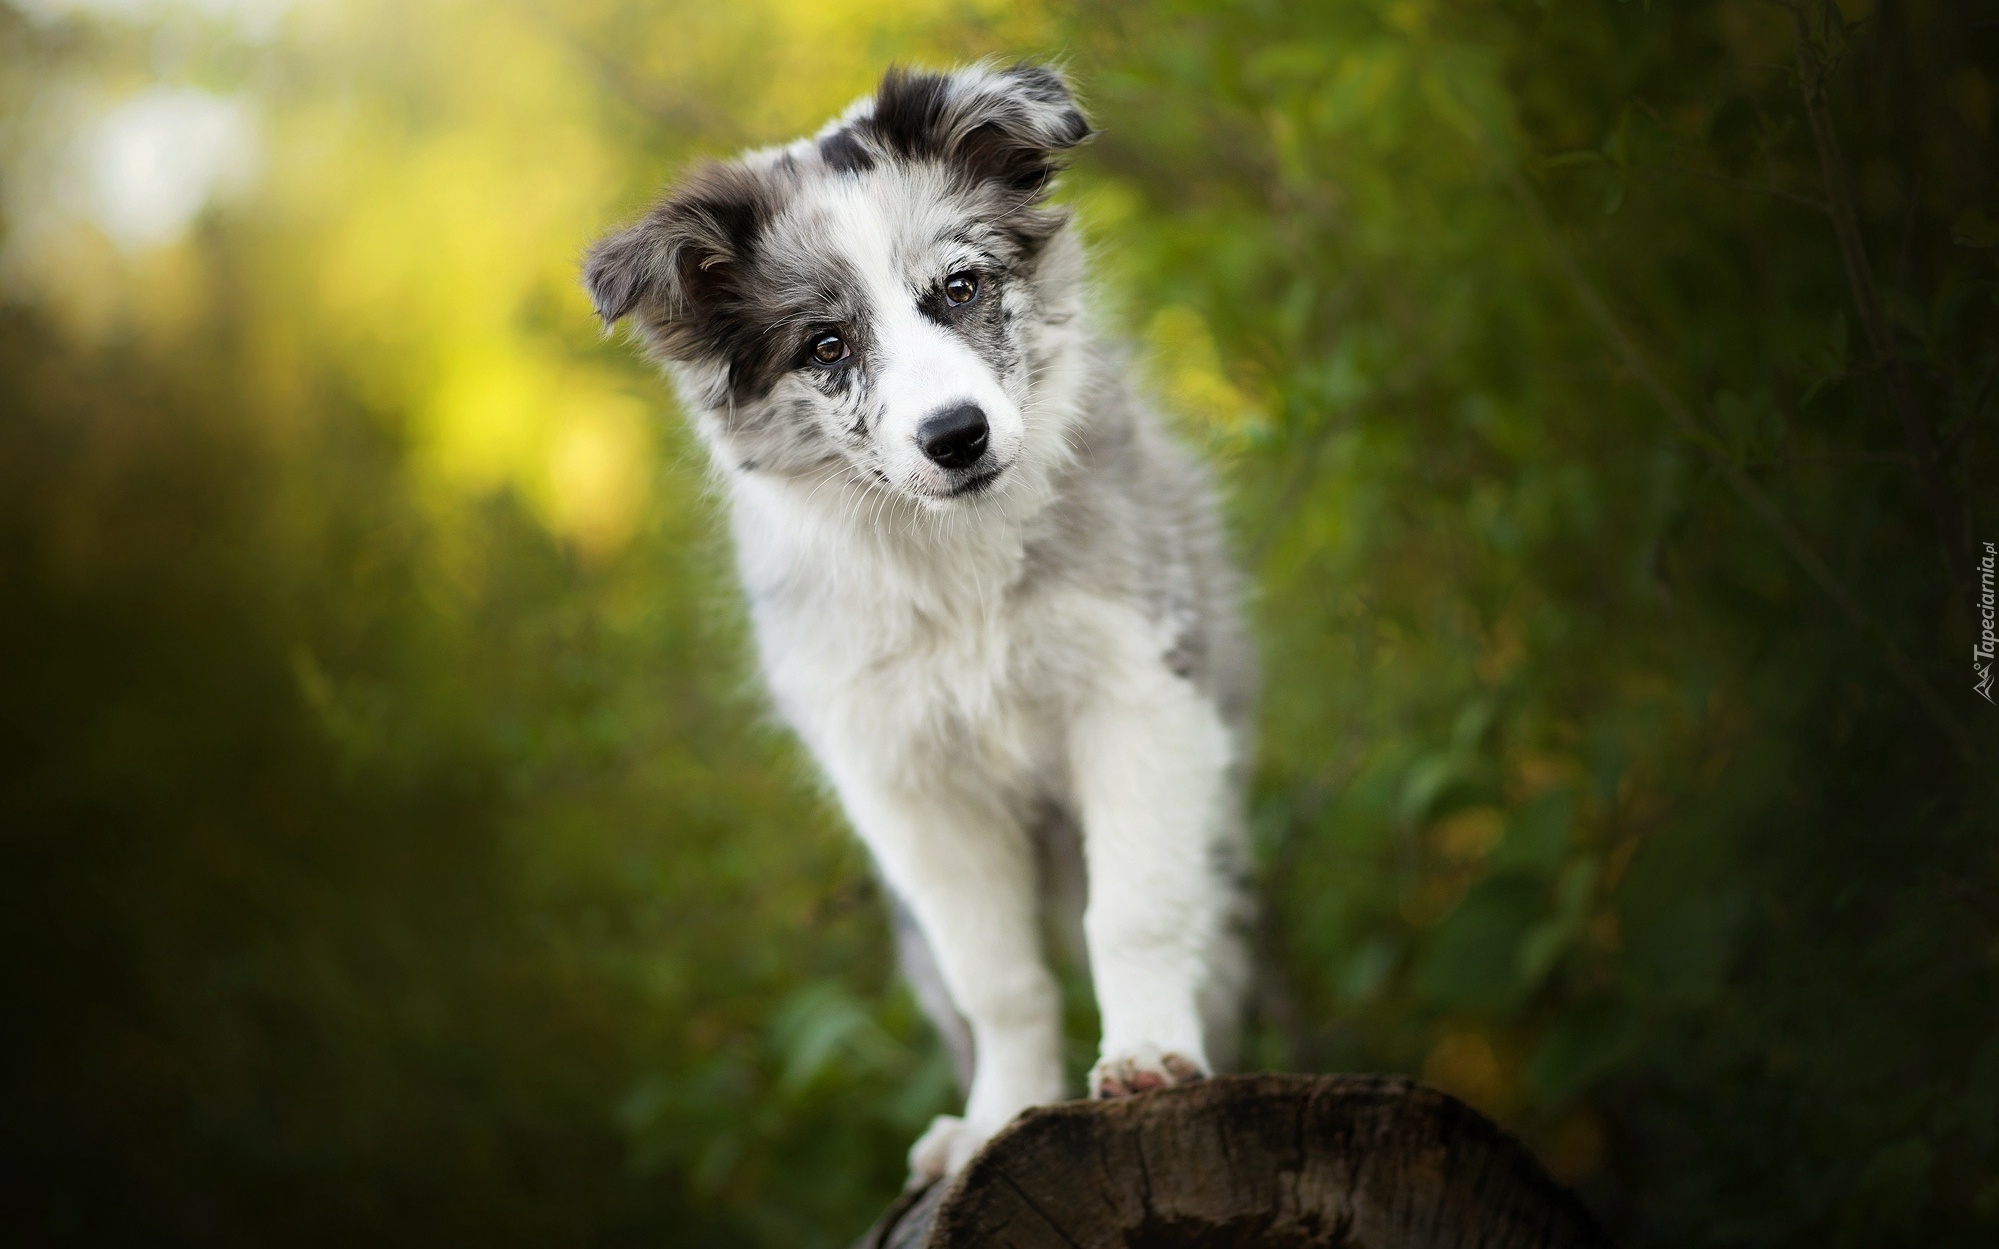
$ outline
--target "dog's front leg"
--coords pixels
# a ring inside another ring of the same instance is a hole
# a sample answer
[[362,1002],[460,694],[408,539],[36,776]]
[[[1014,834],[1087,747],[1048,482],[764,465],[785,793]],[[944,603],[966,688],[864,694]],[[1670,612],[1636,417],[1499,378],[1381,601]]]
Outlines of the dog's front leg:
[[1217,860],[1218,831],[1225,825],[1231,738],[1214,704],[1152,654],[1133,654],[1123,663],[1108,664],[1071,725],[1070,759],[1083,825],[1089,901],[1083,922],[1102,1025],[1101,1055],[1090,1076],[1091,1096],[1116,1097],[1201,1077],[1210,1071],[1199,1002],[1228,906]]
[[1033,851],[1024,831],[999,802],[940,777],[934,785],[915,786],[870,772],[856,760],[831,767],[849,815],[890,885],[907,904],[933,951],[941,977],[972,1032],[976,1063],[963,1117],[941,1116],[910,1151],[912,1181],[930,1179],[958,1170],[984,1141],[1026,1107],[1062,1098],[1059,993],[1041,955]]

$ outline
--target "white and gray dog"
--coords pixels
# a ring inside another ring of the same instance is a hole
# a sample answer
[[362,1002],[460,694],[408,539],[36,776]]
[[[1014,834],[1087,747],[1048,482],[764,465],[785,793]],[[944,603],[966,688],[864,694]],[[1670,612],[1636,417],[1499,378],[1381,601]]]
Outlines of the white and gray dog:
[[941,1116],[909,1153],[915,1179],[952,1173],[1017,1111],[1064,1096],[1059,992],[1043,958],[1043,900],[1066,892],[1075,898],[1103,1027],[1090,1093],[1109,1098],[1198,1078],[1228,1059],[1243,978],[1241,793],[1254,669],[1208,481],[1133,393],[1122,366],[1084,327],[1085,257],[1066,214],[1044,202],[1064,153],[1092,134],[1062,77],[1039,65],[982,65],[943,75],[898,71],[815,137],[696,169],[639,222],[594,246],[584,281],[606,325],[626,318],[669,371],[723,478],[764,676],[780,712],[814,753],[896,900],[904,965],[928,1011],[971,1070],[964,1116]]

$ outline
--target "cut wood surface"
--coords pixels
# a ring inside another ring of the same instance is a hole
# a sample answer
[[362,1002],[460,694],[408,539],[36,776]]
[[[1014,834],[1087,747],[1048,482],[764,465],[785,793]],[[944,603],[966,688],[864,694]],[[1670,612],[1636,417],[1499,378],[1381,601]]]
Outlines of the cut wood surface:
[[957,1178],[900,1198],[853,1249],[1390,1249],[1528,1249],[1608,1249],[1609,1239],[1573,1194],[1550,1178],[1526,1148],[1485,1117],[1451,1096],[1399,1077],[1268,1075],[1226,1076],[1118,1101],[1070,1102],[1029,1110],[984,1148]]

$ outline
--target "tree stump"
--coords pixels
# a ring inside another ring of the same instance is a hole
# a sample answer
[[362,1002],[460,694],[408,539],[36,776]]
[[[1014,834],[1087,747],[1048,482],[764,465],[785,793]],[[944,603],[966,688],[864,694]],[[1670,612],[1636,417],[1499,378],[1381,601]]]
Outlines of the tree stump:
[[1267,1075],[1225,1076],[1118,1101],[1072,1102],[1031,1109],[987,1145],[955,1180],[903,1195],[853,1249],[1444,1249],[1609,1249],[1609,1239],[1573,1194],[1550,1178],[1522,1144],[1459,1100],[1400,1077]]

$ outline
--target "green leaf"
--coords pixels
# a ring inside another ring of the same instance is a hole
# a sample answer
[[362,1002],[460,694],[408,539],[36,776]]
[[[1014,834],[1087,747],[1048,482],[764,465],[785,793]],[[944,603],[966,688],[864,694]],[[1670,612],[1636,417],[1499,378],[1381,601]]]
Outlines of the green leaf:
[[1575,794],[1565,786],[1543,794],[1513,813],[1493,860],[1495,867],[1526,869],[1535,872],[1552,874],[1565,857],[1571,843],[1575,814]]
[[1999,224],[1976,209],[1967,209],[1958,215],[1952,226],[1953,241],[1960,246],[1981,249],[1999,248]]
[[1800,400],[1800,407],[1807,406],[1817,394],[1845,379],[1847,371],[1847,327],[1842,309],[1834,311],[1825,340],[1807,359],[1806,365],[1814,373],[1814,380]]
[[1429,814],[1448,789],[1468,776],[1473,762],[1464,752],[1456,749],[1447,749],[1423,755],[1409,769],[1405,777],[1400,805],[1401,818],[1407,823],[1419,822]]
[[1629,143],[1628,139],[1631,110],[1628,104],[1620,112],[1618,123],[1605,138],[1602,148],[1604,158],[1622,170],[1629,170]]
[[1522,938],[1544,909],[1544,889],[1534,878],[1510,874],[1491,877],[1474,887],[1437,928],[1413,984],[1418,1000],[1435,1009],[1500,1013],[1512,1009],[1522,998],[1515,954]]
[[1378,997],[1395,968],[1400,952],[1396,943],[1385,937],[1378,936],[1366,942],[1349,960],[1338,978],[1336,993],[1342,1001],[1355,1005],[1365,1004]]
[[1543,920],[1522,937],[1516,956],[1516,973],[1523,991],[1530,992],[1537,988],[1573,944],[1582,927],[1573,917],[1562,915]]
[[1665,829],[1638,855],[1616,895],[1621,919],[1623,950],[1619,965],[1634,996],[1643,1002],[1690,1007],[1707,1005],[1720,992],[1736,950],[1736,940],[1747,912],[1746,901],[1717,827]]
[[1626,1057],[1636,1033],[1635,1016],[1623,1002],[1604,1002],[1572,1010],[1549,1030],[1535,1050],[1527,1069],[1528,1086],[1537,1103],[1545,1109],[1557,1109],[1573,1100]]

